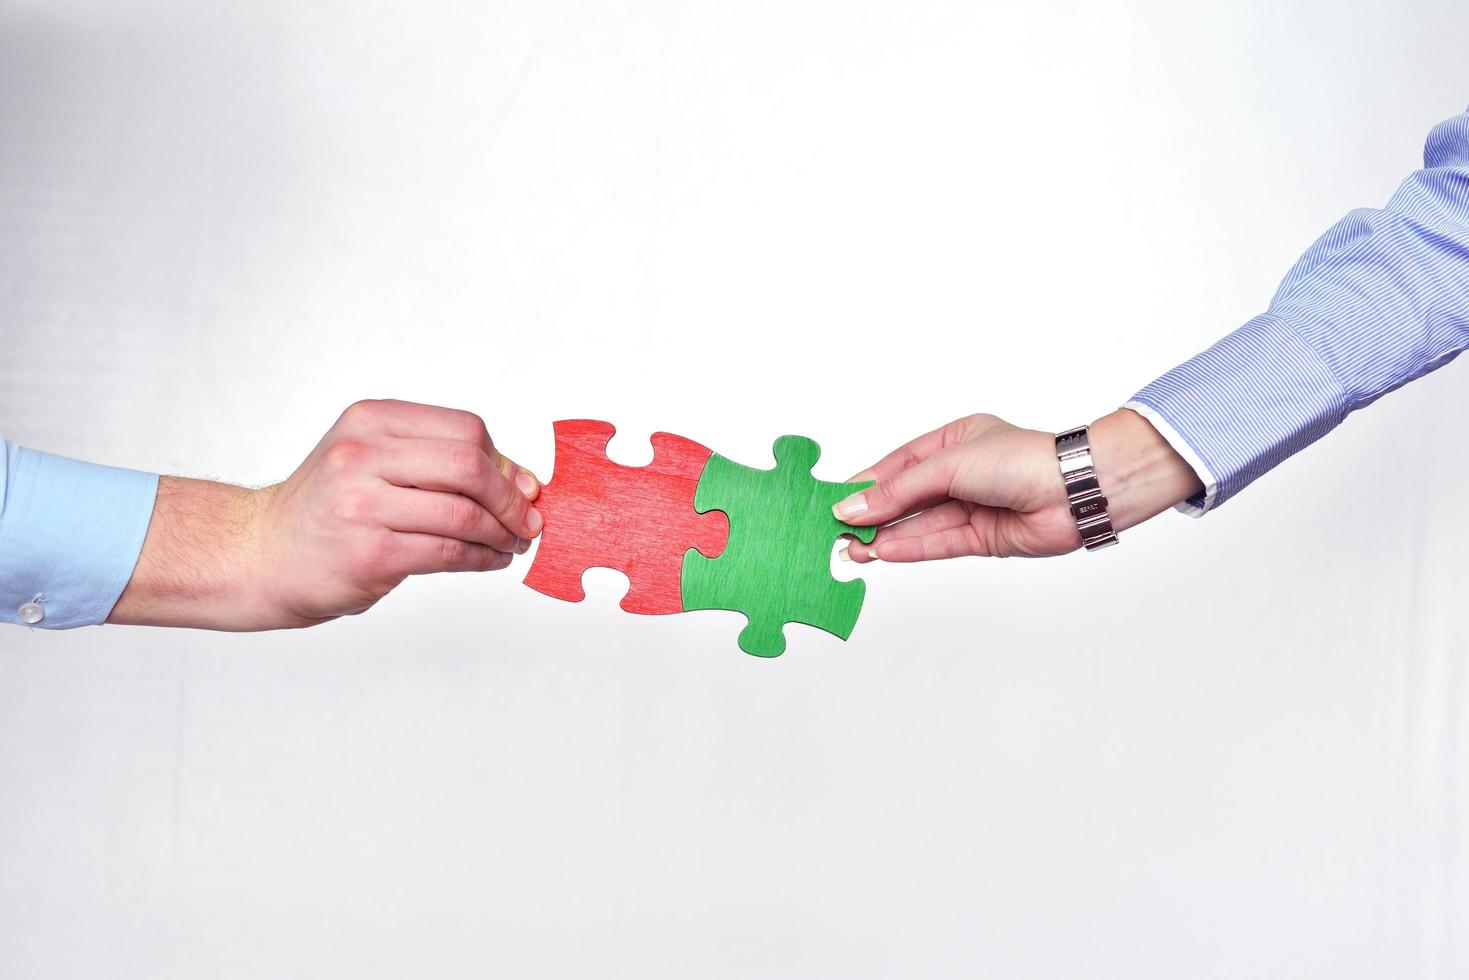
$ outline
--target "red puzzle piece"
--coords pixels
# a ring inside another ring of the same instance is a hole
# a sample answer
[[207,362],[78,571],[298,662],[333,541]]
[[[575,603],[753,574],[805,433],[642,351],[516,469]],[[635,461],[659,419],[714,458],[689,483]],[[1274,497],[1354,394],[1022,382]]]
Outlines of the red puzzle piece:
[[645,467],[627,467],[607,459],[606,448],[616,429],[608,422],[592,420],[567,420],[554,423],[556,459],[552,479],[543,486],[535,505],[545,519],[540,544],[524,584],[547,595],[572,602],[586,598],[580,579],[588,567],[608,567],[624,572],[631,582],[620,608],[632,613],[662,614],[682,612],[681,579],[684,555],[691,547],[711,558],[722,553],[729,535],[728,517],[721,512],[696,513],[693,506],[695,490],[712,450],[682,437],[659,431],[650,438],[655,458]]

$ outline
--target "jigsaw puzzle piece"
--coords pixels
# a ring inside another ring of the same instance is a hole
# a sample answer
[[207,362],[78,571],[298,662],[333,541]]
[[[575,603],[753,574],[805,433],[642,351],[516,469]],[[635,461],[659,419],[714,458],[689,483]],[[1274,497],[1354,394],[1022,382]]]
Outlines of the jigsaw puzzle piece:
[[833,543],[845,533],[871,543],[877,529],[853,527],[832,517],[831,506],[851,493],[872,486],[871,482],[844,484],[816,480],[810,473],[821,453],[815,441],[800,436],[783,436],[773,444],[777,465],[773,470],[755,470],[714,453],[708,460],[694,498],[694,509],[701,513],[722,511],[730,517],[729,542],[721,555],[713,559],[690,550],[683,558],[683,609],[724,609],[744,613],[749,621],[738,639],[743,650],[757,656],[776,657],[785,650],[784,624],[795,622],[817,627],[845,639],[855,626],[865,595],[865,582],[839,582],[829,574]]
[[722,553],[730,530],[724,513],[698,514],[692,506],[699,479],[713,450],[682,437],[660,431],[651,437],[654,458],[646,467],[626,467],[607,458],[606,448],[616,430],[609,422],[594,420],[565,420],[554,423],[556,457],[551,480],[543,486],[535,504],[545,520],[540,542],[525,584],[544,594],[575,603],[585,598],[581,575],[590,567],[614,568],[629,577],[629,589],[619,605],[627,612],[652,615],[682,612],[681,569],[686,551],[712,556]]

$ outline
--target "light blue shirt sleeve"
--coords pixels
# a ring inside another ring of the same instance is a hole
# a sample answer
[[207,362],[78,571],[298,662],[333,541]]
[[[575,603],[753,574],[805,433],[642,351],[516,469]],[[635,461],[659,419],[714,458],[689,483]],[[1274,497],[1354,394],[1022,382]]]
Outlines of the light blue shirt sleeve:
[[5,449],[0,477],[0,621],[60,630],[104,622],[130,579],[147,533],[159,480],[155,474],[98,465],[39,452],[2,440]]
[[1178,508],[1199,516],[1225,501],[1281,462],[1331,431],[1351,412],[1445,364],[1469,346],[1469,115],[1469,111],[1439,124],[1428,136],[1423,168],[1410,176],[1382,209],[1355,209],[1311,246],[1282,282],[1267,312],[1140,390],[1126,405],[1148,418],[1199,474],[1206,490]]

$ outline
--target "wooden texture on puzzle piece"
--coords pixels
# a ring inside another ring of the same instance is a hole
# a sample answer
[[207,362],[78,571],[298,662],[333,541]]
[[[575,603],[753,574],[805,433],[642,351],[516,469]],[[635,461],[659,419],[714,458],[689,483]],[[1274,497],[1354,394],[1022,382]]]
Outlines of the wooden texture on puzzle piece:
[[712,450],[690,440],[661,431],[650,438],[655,458],[645,467],[627,467],[607,459],[606,448],[616,429],[610,423],[592,420],[567,420],[555,422],[555,462],[551,480],[543,486],[535,504],[545,520],[540,544],[524,584],[549,596],[569,601],[585,599],[581,576],[590,567],[607,567],[626,573],[630,584],[620,608],[638,614],[667,614],[682,611],[681,568],[687,550],[711,556],[721,554],[729,534],[728,518],[722,513],[699,514],[692,507],[697,485]]
[[852,527],[832,516],[831,505],[872,483],[841,484],[819,481],[810,475],[821,451],[812,439],[784,435],[773,444],[777,464],[774,470],[751,469],[714,453],[706,465],[693,502],[698,512],[724,511],[730,518],[730,537],[723,555],[712,559],[690,550],[683,559],[683,607],[687,609],[725,609],[744,613],[749,621],[739,637],[740,648],[755,656],[774,657],[785,651],[784,624],[794,622],[815,626],[845,639],[855,626],[865,595],[864,581],[839,582],[829,574],[833,543],[844,533],[871,543],[877,529]]

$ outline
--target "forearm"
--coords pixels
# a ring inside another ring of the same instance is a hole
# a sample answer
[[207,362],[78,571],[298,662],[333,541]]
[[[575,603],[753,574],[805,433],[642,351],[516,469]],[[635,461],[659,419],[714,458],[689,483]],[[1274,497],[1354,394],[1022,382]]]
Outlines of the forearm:
[[1121,530],[1142,523],[1202,490],[1202,483],[1192,467],[1180,456],[1148,421],[1133,411],[1119,409],[1093,422],[1089,429],[1091,450],[1101,488],[1107,499],[1114,528]]
[[228,630],[260,629],[282,624],[262,620],[255,573],[263,546],[258,518],[268,493],[220,483],[176,477],[161,477],[149,528],[133,575],[109,617],[109,623]]

